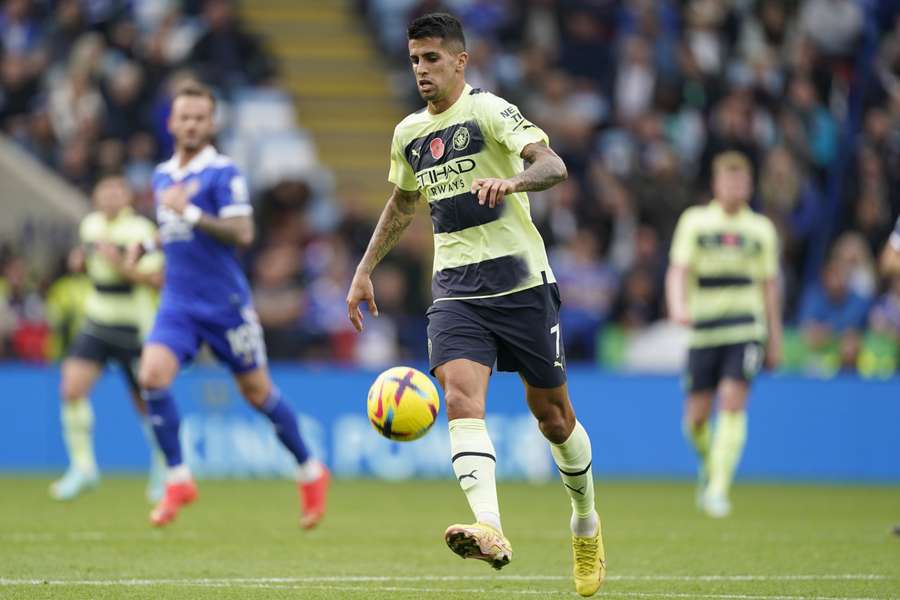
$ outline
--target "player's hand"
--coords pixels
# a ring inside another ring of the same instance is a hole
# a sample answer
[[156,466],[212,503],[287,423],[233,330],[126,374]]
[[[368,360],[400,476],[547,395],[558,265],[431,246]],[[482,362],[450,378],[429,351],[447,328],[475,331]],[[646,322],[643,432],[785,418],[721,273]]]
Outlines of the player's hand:
[[67,267],[70,273],[80,273],[84,271],[86,258],[85,255],[85,249],[81,246],[75,246],[70,252],[67,258]]
[[181,215],[190,202],[190,198],[198,191],[199,185],[195,179],[186,184],[184,183],[177,183],[170,186],[161,192],[160,197],[160,204]]
[[374,317],[378,317],[378,309],[374,299],[374,288],[370,277],[366,272],[357,271],[353,279],[346,299],[348,307],[348,316],[357,332],[361,332],[363,328],[363,316],[358,304],[364,301],[367,302],[369,311]]
[[140,242],[134,242],[129,244],[125,252],[124,265],[129,268],[134,268],[145,252],[144,245]]
[[492,178],[474,179],[471,188],[471,193],[476,194],[480,206],[487,203],[490,208],[493,208],[502,202],[506,194],[515,193],[515,184],[509,180]]
[[123,263],[124,259],[122,251],[115,245],[108,242],[99,241],[94,244],[94,251],[110,263],[115,267],[119,267]]

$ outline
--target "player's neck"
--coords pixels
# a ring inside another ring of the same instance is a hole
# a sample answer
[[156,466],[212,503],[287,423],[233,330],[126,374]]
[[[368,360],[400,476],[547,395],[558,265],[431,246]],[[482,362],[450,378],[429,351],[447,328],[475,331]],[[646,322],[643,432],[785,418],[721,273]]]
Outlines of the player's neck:
[[428,103],[427,109],[430,114],[439,114],[444,112],[454,105],[460,98],[465,88],[466,83],[463,78],[452,91],[443,99],[433,102]]
[[126,214],[129,207],[125,206],[115,211],[102,211],[105,217],[108,222],[112,222],[116,220],[120,217]]
[[180,169],[184,167],[207,147],[207,145],[193,149],[188,149],[176,147],[175,155],[177,164]]
[[743,202],[737,203],[727,204],[717,199],[715,202],[721,209],[724,212],[728,215],[731,216],[737,215],[747,204]]

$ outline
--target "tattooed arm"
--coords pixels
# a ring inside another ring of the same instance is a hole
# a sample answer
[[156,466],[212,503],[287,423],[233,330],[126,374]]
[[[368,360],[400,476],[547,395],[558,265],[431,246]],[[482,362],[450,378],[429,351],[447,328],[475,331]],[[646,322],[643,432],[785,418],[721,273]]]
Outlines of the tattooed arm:
[[416,205],[419,195],[418,191],[407,191],[395,187],[379,219],[366,251],[357,268],[347,296],[348,316],[358,332],[362,330],[362,314],[358,305],[363,301],[368,302],[369,312],[374,316],[378,316],[378,310],[374,300],[374,291],[371,279],[371,274],[375,267],[397,243],[403,231],[408,227],[414,216]]
[[530,163],[526,169],[514,177],[507,179],[500,179],[490,178],[473,180],[472,193],[477,195],[479,204],[487,204],[492,208],[503,201],[504,196],[509,193],[546,190],[567,178],[567,169],[561,158],[548,146],[543,143],[531,143],[522,148],[521,157]]
[[525,146],[521,153],[521,157],[530,163],[529,167],[512,179],[516,192],[539,191],[545,190],[567,179],[567,169],[562,159],[548,146],[542,143],[532,143]]

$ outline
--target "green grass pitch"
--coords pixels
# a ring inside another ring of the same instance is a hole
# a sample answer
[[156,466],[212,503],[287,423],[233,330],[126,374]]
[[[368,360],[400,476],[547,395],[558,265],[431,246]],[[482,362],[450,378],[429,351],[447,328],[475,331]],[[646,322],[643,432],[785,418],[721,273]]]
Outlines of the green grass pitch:
[[[56,504],[46,497],[47,479],[0,478],[0,598],[112,598],[269,599],[574,598],[568,530],[568,502],[561,485],[500,484],[500,495],[505,529],[515,549],[512,563],[498,574],[478,561],[461,561],[446,548],[441,535],[448,524],[469,519],[464,497],[453,481],[394,483],[370,481],[336,481],[329,514],[318,530],[304,533],[297,528],[296,492],[288,481],[200,481],[200,499],[164,531],[149,528],[142,480],[124,478],[107,480],[94,492],[70,504]],[[608,482],[598,479],[596,486],[604,529],[610,577],[598,597],[625,599],[664,599],[783,600],[900,598],[900,539],[889,532],[900,519],[900,490],[896,487],[836,487],[739,484],[734,494],[735,515],[727,520],[713,521],[695,513],[692,487],[686,483]]]

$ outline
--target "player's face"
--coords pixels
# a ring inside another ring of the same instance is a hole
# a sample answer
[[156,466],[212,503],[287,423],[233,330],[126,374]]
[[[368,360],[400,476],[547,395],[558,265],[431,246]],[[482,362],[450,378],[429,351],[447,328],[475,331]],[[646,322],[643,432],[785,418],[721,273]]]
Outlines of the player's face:
[[131,203],[131,193],[127,183],[122,179],[117,177],[106,179],[100,182],[96,188],[94,194],[94,204],[95,208],[111,218],[118,214],[120,211]]
[[416,80],[418,90],[424,101],[431,103],[441,101],[449,95],[456,87],[464,75],[464,68],[469,55],[463,50],[458,52],[454,51],[455,46],[452,42],[447,44],[440,38],[411,39],[408,44],[411,63]]
[[179,96],[174,100],[168,123],[169,131],[175,139],[178,148],[191,152],[201,149],[209,143],[214,132],[214,126],[213,117],[214,109],[212,101],[208,98],[203,96]]
[[752,193],[752,181],[749,173],[743,169],[726,168],[719,171],[715,174],[713,189],[716,199],[727,209],[736,209],[748,202]]

